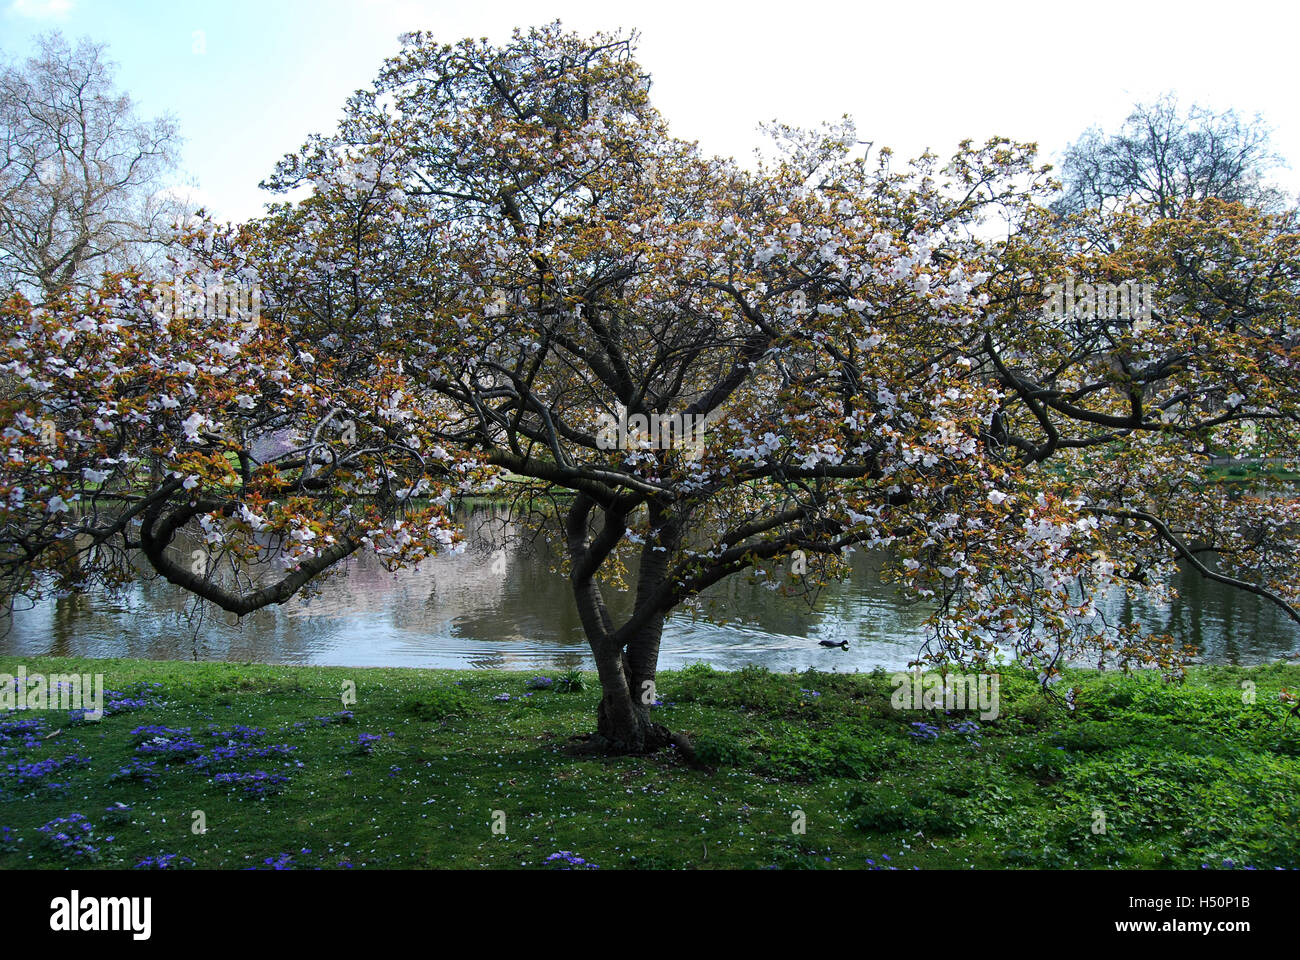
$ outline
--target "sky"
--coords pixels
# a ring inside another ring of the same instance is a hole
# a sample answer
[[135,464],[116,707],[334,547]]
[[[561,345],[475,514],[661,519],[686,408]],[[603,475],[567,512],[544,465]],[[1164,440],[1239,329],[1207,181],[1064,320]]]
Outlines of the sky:
[[961,139],[1000,136],[1036,142],[1050,163],[1090,125],[1115,131],[1135,105],[1174,91],[1182,102],[1261,117],[1273,130],[1273,148],[1292,164],[1273,178],[1292,194],[1300,193],[1300,118],[1294,73],[1296,8],[1283,3],[1099,2],[1045,10],[1045,3],[969,2],[888,3],[805,0],[784,3],[645,0],[640,3],[405,0],[0,0],[0,53],[9,58],[27,56],[39,34],[57,29],[71,40],[86,36],[108,45],[108,56],[119,64],[118,83],[145,116],[171,114],[185,139],[180,165],[190,196],[221,219],[241,220],[259,214],[271,195],[257,188],[281,156],[298,148],[309,134],[333,132],[348,94],[371,83],[385,57],[398,51],[398,34],[421,28],[450,43],[467,36],[504,40],[513,28],[558,20],[579,33],[636,29],[639,33],[638,61],[653,75],[652,97],[678,137],[697,141],[705,152],[746,160],[763,140],[757,125],[772,119],[804,127],[852,114],[860,137],[909,157],[928,147],[947,157]]

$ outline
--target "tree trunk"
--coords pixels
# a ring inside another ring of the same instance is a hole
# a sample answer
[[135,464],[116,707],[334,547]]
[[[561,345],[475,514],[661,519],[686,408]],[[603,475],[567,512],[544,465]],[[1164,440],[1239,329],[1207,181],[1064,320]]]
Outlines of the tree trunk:
[[[655,676],[665,614],[657,610],[639,618],[637,628],[615,630],[595,579],[586,526],[590,505],[579,498],[569,516],[569,546],[574,562],[573,587],[581,620],[595,659],[602,692],[597,718],[597,731],[588,741],[603,751],[618,754],[646,754],[674,745],[691,761],[695,759],[688,739],[651,720],[651,706],[656,701]],[[654,550],[655,540],[651,537],[643,551],[638,580],[635,619],[652,600],[666,573],[666,550]],[[606,517],[605,543],[622,536],[623,517]],[[667,524],[662,531],[670,541],[677,536],[676,528]]]
[[[593,644],[602,692],[597,718],[597,739],[609,752],[638,754],[653,752],[680,741],[667,727],[651,720],[651,706],[656,698],[654,680],[658,645],[656,639],[652,659],[645,659],[643,648],[629,643],[626,653],[608,639],[599,649]],[[661,618],[654,629],[656,638],[662,627]]]

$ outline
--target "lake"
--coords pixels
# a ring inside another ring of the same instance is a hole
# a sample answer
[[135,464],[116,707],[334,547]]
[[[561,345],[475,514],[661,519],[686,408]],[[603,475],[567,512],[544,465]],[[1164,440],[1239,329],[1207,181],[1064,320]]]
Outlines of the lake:
[[[463,554],[441,557],[393,575],[369,557],[357,557],[327,578],[317,596],[258,611],[237,622],[220,609],[198,606],[188,594],[160,579],[143,579],[115,597],[101,592],[48,600],[16,613],[10,630],[0,641],[0,653],[23,656],[87,656],[353,666],[536,669],[593,667],[565,576],[553,571],[553,556],[545,544],[516,544],[492,550],[494,513],[481,508],[463,517],[471,544]],[[876,576],[880,558],[857,552],[850,577],[825,589],[812,609],[798,598],[784,598],[744,577],[734,577],[710,589],[704,611],[675,613],[666,624],[660,663],[665,670],[704,660],[723,670],[753,663],[778,671],[809,668],[844,671],[903,668],[918,652],[926,610],[907,603]],[[1179,574],[1177,600],[1166,608],[1114,598],[1106,604],[1108,616],[1139,621],[1199,647],[1207,663],[1255,664],[1300,652],[1300,629],[1268,603],[1188,574]],[[608,597],[616,618],[630,609],[625,597]],[[849,650],[822,648],[819,640],[849,641]]]

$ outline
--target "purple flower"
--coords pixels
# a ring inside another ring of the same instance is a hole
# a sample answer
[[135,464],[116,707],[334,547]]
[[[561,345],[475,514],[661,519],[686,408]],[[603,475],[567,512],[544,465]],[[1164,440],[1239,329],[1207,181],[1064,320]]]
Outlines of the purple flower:
[[277,792],[291,779],[285,775],[269,774],[264,771],[258,770],[250,773],[221,773],[213,776],[213,782],[218,785],[242,788],[243,792],[260,800]]
[[147,784],[153,782],[159,775],[156,769],[157,761],[146,761],[134,759],[126,766],[120,767],[117,772],[110,776],[109,782],[125,780],[135,781]]
[[[44,843],[71,860],[99,860],[99,849],[93,841],[94,825],[81,813],[73,813],[65,818],[56,818],[36,829],[44,835]],[[113,842],[114,836],[104,837],[103,843]]]
[[55,789],[67,785],[53,782],[48,779],[54,774],[69,767],[86,766],[91,762],[89,758],[73,754],[58,758],[49,758],[37,761],[25,761],[21,760],[6,765],[0,776],[3,780],[11,782],[12,786],[20,789],[39,788]]
[[156,856],[147,857],[140,860],[136,863],[134,869],[174,869],[184,866],[191,866],[195,863],[191,858],[181,856],[177,854],[167,854],[161,853]]
[[937,739],[940,735],[940,730],[936,725],[921,721],[915,721],[911,723],[913,729],[909,731],[909,735],[918,740],[932,740]]
[[599,865],[588,863],[585,859],[570,851],[559,851],[545,858],[545,863],[560,862],[568,865],[560,869],[599,869]]
[[248,870],[264,869],[279,870],[291,870],[295,868],[295,864],[292,855],[288,853],[281,853],[273,857],[265,858],[261,867],[247,867]]

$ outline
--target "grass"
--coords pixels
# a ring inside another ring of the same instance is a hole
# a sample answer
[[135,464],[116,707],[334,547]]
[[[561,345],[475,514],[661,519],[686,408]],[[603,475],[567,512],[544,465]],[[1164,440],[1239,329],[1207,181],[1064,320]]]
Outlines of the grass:
[[1231,484],[1268,479],[1276,482],[1294,484],[1300,481],[1300,473],[1287,470],[1275,465],[1251,463],[1253,464],[1212,465],[1205,468],[1206,477],[1213,481]]
[[[1300,688],[1300,666],[1196,667],[1179,686],[1151,677],[1079,672],[1066,678],[1079,691],[1073,716],[1043,697],[1029,677],[1001,673],[999,717],[893,710],[889,678],[882,674],[716,672],[702,665],[659,676],[657,715],[672,728],[689,732],[712,770],[693,769],[673,755],[608,759],[579,756],[567,738],[591,728],[598,696],[594,676],[565,687],[521,672],[291,667],[239,664],[3,657],[0,672],[100,673],[121,702],[104,720],[75,722],[65,710],[0,714],[0,868],[132,867],[142,861],[214,869],[269,868],[808,868],[813,869],[1294,867],[1300,865],[1300,721],[1289,717],[1283,690]],[[355,704],[341,702],[345,684],[355,684]]]

